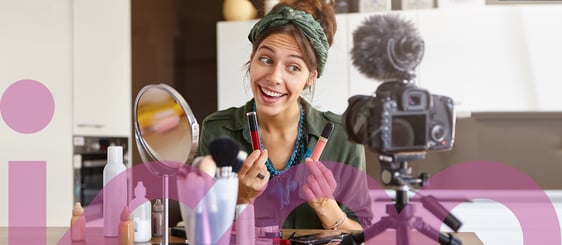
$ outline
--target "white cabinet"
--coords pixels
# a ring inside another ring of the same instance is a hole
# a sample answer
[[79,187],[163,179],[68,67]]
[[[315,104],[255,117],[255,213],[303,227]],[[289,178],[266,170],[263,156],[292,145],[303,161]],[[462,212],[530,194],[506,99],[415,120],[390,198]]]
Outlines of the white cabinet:
[[[31,79],[45,85],[53,97],[54,103],[54,112],[52,118],[44,128],[34,133],[20,133],[12,129],[6,122],[6,118],[0,117],[0,209],[0,226],[9,226],[9,193],[15,193],[22,188],[8,185],[10,178],[26,178],[26,176],[10,176],[9,161],[44,161],[46,165],[45,173],[46,183],[37,183],[33,179],[29,179],[30,186],[37,185],[38,189],[44,188],[46,192],[46,207],[36,207],[45,209],[47,226],[68,226],[70,212],[73,206],[72,166],[73,134],[88,135],[121,136],[130,137],[131,128],[130,21],[130,0],[103,0],[99,1],[79,0],[25,0],[23,1],[0,1],[0,70],[0,97],[15,81]],[[36,102],[32,94],[24,95],[30,105]],[[21,113],[33,120],[34,115],[22,108]]]
[[[434,9],[413,10],[393,12],[413,21],[425,42],[425,54],[416,71],[417,77],[416,82],[420,87],[428,89],[432,93],[450,96],[455,100],[457,112],[486,111],[517,111],[562,110],[562,101],[553,87],[558,80],[555,58],[562,56],[562,46],[555,44],[562,41],[562,34],[550,31],[562,24],[562,5],[522,5],[492,6],[468,8]],[[358,94],[371,95],[380,83],[364,76],[352,65],[350,53],[353,43],[352,35],[355,29],[360,26],[365,19],[376,13],[337,14],[338,28],[333,45],[329,52],[326,72],[317,82],[317,88],[312,103],[322,110],[330,110],[337,113],[343,113],[347,106],[347,98]],[[252,96],[248,86],[248,80],[242,65],[249,59],[250,47],[247,35],[255,20],[246,22],[221,22],[217,23],[218,63],[218,109],[241,105]]]
[[[34,80],[44,85],[53,97],[54,105],[54,112],[51,119],[44,128],[32,133],[20,133],[10,127],[6,122],[6,118],[0,115],[0,226],[5,227],[9,225],[8,217],[16,219],[21,213],[11,212],[9,193],[13,195],[24,190],[44,190],[46,206],[38,206],[40,203],[31,203],[31,207],[36,208],[35,213],[43,208],[46,218],[47,226],[68,226],[72,204],[72,56],[72,11],[72,0],[26,0],[24,1],[0,1],[0,67],[0,96],[4,96],[9,86],[20,80]],[[47,183],[41,183],[27,175],[10,175],[9,161],[44,161],[46,168],[38,168],[33,174],[45,177]],[[10,185],[9,180],[15,178],[28,180],[28,187]],[[18,112],[32,120],[38,118],[30,111],[21,108]],[[38,105],[32,94],[22,94],[30,105]],[[29,196],[35,193],[24,193]],[[29,216],[22,216],[27,220]]]
[[75,135],[90,136],[124,136],[129,137],[131,133],[131,83],[131,35],[130,12],[130,1],[124,0],[98,0],[94,1],[82,0],[76,0],[73,6],[73,93],[73,127]]

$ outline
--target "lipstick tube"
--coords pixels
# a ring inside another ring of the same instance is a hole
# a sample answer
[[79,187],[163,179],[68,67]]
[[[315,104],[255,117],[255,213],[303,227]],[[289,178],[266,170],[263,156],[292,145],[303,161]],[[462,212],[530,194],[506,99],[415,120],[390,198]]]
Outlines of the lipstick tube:
[[257,112],[249,112],[245,115],[247,115],[248,122],[250,130],[250,134],[252,143],[253,150],[261,150],[261,146],[260,139],[258,124],[256,113]]
[[330,122],[328,122],[325,126],[321,135],[321,136],[316,144],[311,156],[312,161],[318,161],[320,156],[322,153],[334,128],[334,124]]

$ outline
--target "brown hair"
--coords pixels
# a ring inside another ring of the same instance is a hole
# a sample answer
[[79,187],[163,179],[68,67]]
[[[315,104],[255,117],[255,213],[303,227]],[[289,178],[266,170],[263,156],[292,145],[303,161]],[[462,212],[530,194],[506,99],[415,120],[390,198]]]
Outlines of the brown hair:
[[[288,6],[293,9],[303,11],[311,15],[320,25],[324,31],[329,44],[331,47],[337,27],[335,16],[334,5],[333,0],[328,3],[323,0],[282,0],[281,2],[274,6],[272,11],[284,6]],[[304,35],[296,26],[291,24],[265,29],[253,43],[252,52],[254,54],[262,41],[271,34],[282,33],[288,34],[296,39],[298,46],[304,54],[304,58],[309,70],[317,70],[317,62],[315,52],[307,38]]]

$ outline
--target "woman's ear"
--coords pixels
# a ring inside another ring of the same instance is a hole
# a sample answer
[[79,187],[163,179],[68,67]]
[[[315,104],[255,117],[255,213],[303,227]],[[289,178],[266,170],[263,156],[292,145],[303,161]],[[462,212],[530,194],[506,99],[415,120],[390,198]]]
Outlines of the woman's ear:
[[308,79],[305,87],[311,87],[313,85],[316,80],[318,73],[319,72],[315,70],[310,73],[309,79]]

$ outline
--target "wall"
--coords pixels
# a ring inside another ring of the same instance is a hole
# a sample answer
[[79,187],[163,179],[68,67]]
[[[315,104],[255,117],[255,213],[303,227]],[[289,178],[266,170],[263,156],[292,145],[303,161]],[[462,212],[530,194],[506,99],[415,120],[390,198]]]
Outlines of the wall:
[[[0,32],[3,36],[0,40],[0,94],[4,94],[8,86],[21,79],[33,79],[46,86],[54,100],[54,115],[43,130],[32,133],[19,133],[6,124],[6,117],[0,120],[0,226],[8,226],[8,190],[17,192],[23,189],[30,190],[24,186],[8,186],[8,179],[13,178],[30,178],[26,176],[8,176],[8,161],[46,161],[46,183],[37,183],[33,179],[29,179],[29,185],[36,185],[32,189],[46,188],[46,219],[48,225],[61,226],[68,225],[73,203],[72,194],[72,43],[71,35],[72,21],[72,6],[70,0],[43,1],[39,0],[28,0],[24,1],[0,1]],[[33,110],[21,111],[28,114],[30,120],[35,120]],[[45,208],[32,203],[29,207],[34,210]],[[29,104],[33,105],[32,97],[28,97]]]
[[[215,46],[216,32],[215,28],[216,22],[222,20],[222,1],[195,1],[173,0],[154,1],[150,0],[137,0],[131,1],[132,29],[132,74],[133,78],[132,93],[132,100],[136,98],[138,91],[147,84],[164,83],[174,87],[188,102],[196,118],[200,122],[208,115],[216,110],[216,44]],[[170,225],[175,226],[180,219],[179,208],[176,201],[170,200]],[[138,164],[143,162],[138,153],[136,142],[133,142],[132,148],[133,152],[132,160],[133,164]]]
[[[418,27],[426,45],[425,55],[417,71],[417,84],[433,93],[452,96],[458,113],[456,142],[451,152],[429,152],[425,160],[412,162],[415,177],[422,171],[432,175],[457,163],[479,160],[487,160],[508,164],[526,173],[546,189],[560,189],[562,184],[555,175],[560,172],[562,136],[562,119],[557,112],[562,110],[562,101],[555,87],[560,80],[557,67],[557,57],[562,57],[562,33],[554,31],[562,22],[562,5],[503,5],[477,8],[416,10],[396,12],[413,21]],[[320,109],[343,113],[347,106],[347,97],[358,94],[372,94],[378,85],[376,81],[367,78],[351,65],[349,51],[352,47],[352,33],[370,13],[337,15],[338,29],[334,43],[330,51],[325,75],[317,80],[313,104]],[[218,38],[218,109],[242,104],[252,96],[243,67],[251,48],[246,35],[256,20],[240,22],[221,22],[217,24]],[[369,175],[379,180],[379,168],[376,154],[367,150]]]
[[[534,180],[543,189],[562,189],[562,183],[559,176],[562,171],[562,112],[484,112],[482,113],[473,113],[471,117],[459,118],[457,120],[455,141],[452,150],[440,152],[429,151],[424,160],[410,162],[413,172],[412,176],[418,176],[421,172],[425,172],[432,176],[457,164],[478,161],[489,161],[504,164],[524,173]],[[380,168],[377,154],[367,149],[367,171],[375,180],[380,180]],[[453,184],[458,177],[449,174],[446,179]],[[517,181],[512,179],[498,180],[503,181],[507,184]],[[484,173],[488,169],[482,169]]]
[[[562,42],[562,34],[552,31],[562,20],[562,5],[516,5],[504,6],[497,5],[477,8],[463,8],[414,10],[395,12],[414,22],[426,44],[425,55],[418,68],[416,83],[434,93],[451,96],[455,101],[457,111],[519,111],[558,110],[562,109],[562,102],[552,88],[557,78],[555,57],[562,55],[562,47],[556,44]],[[352,33],[371,13],[337,15],[338,29],[333,46],[330,51],[325,75],[317,80],[313,104],[320,109],[343,113],[347,104],[347,98],[356,94],[372,94],[378,85],[376,81],[367,78],[351,64]],[[252,96],[244,86],[247,82],[242,67],[251,48],[246,36],[254,21],[245,22],[222,22],[218,24],[218,108],[223,109],[232,105],[240,105]]]

